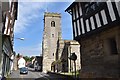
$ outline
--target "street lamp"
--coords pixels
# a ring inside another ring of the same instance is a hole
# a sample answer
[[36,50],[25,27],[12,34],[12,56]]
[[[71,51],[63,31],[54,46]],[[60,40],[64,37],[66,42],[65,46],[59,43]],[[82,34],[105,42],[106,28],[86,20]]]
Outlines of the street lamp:
[[14,39],[24,40],[24,38],[16,38]]
[[[16,59],[16,55],[14,59],[16,60],[15,62],[14,65],[15,63],[14,68],[16,71],[18,68],[17,63],[18,59],[17,61]],[[13,38],[13,39],[24,40],[24,38],[14,37]],[[13,42],[13,48],[14,46],[14,40]]]
[[73,55],[70,55],[69,59],[74,61],[74,65],[75,71],[75,79],[76,77],[76,62],[75,62],[77,58],[77,55],[74,53],[71,54]]

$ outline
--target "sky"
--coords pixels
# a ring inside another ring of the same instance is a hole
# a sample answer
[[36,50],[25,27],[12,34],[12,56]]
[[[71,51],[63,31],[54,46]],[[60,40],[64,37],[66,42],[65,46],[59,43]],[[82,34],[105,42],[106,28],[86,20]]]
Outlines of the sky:
[[[52,1],[54,2],[50,1],[52,2],[47,1],[45,2],[42,0],[42,2],[30,2],[27,0],[27,2],[22,2],[21,0],[18,4],[18,18],[15,23],[14,34],[14,49],[17,54],[19,53],[25,56],[40,56],[38,55],[42,54],[42,47],[43,31],[44,25],[43,21],[44,17],[44,12],[48,12],[61,13],[62,18],[61,19],[62,38],[66,40],[73,40],[72,27],[71,19],[71,15],[64,11],[70,6],[70,4],[75,0],[70,0],[66,2],[58,2]],[[16,38],[24,38],[24,40],[20,40]]]

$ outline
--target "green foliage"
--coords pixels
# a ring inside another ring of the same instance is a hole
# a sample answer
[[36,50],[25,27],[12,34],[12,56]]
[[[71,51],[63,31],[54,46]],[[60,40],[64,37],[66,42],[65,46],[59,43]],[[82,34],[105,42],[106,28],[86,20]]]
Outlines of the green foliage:
[[22,57],[28,62],[31,62],[34,57],[35,56],[30,57],[26,56]]
[[26,60],[25,61],[29,62],[30,61],[30,57],[26,56],[22,57]]
[[32,61],[32,59],[36,58],[33,56],[30,58],[30,61]]
[[17,55],[17,58],[21,57],[20,56],[19,52]]

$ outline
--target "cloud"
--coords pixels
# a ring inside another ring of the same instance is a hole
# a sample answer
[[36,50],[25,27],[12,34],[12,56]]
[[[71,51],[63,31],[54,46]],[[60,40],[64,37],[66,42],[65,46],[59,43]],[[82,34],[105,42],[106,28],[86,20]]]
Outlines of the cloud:
[[[31,1],[33,0],[26,0],[22,1],[24,0],[21,0],[18,4],[18,18],[15,23],[15,25],[14,32],[17,33],[23,33],[29,26],[34,20],[35,22],[35,19],[42,17],[43,17],[43,14],[46,10],[48,6],[49,8],[49,4],[52,4],[47,2],[49,1],[45,0],[39,0],[42,2],[34,2],[36,1],[32,2]],[[57,0],[52,0],[54,2]],[[71,3],[73,0],[70,0]],[[25,1],[26,1],[27,2],[23,2]]]
[[18,9],[18,20],[16,20],[15,25],[15,33],[20,33],[24,32],[24,30],[28,28],[28,24],[29,25],[36,19],[42,16],[44,15],[42,14],[41,14],[40,10],[46,11],[45,10],[45,6],[43,6],[48,4],[44,3],[39,3],[33,2],[35,3],[26,2],[22,3],[24,2],[19,2]]
[[42,52],[42,42],[38,44],[33,46],[20,47],[18,50],[18,48],[16,49],[17,53],[19,53],[25,56],[40,56]]
[[[48,3],[44,3],[40,2],[42,3],[38,2],[40,3],[35,2],[31,3],[32,2],[19,2],[18,13],[18,20],[16,21],[15,28],[15,35],[18,36],[20,34],[25,36],[24,38],[26,39],[25,37],[30,37],[28,36],[32,37],[33,36],[33,38],[32,40],[31,38],[29,39],[27,43],[22,44],[22,47],[21,44],[17,43],[17,40],[15,45],[18,45],[15,47],[15,51],[18,53],[20,53],[26,56],[26,55],[29,56],[40,55],[42,52],[42,43],[40,42],[39,41],[37,45],[36,42],[34,45],[34,42],[31,45],[30,39],[33,41],[37,41],[36,39],[38,39],[34,37],[35,35],[35,34],[39,34],[36,32],[32,31],[34,32],[31,33],[35,32],[34,33],[34,36],[31,34],[29,33],[30,34],[25,34],[25,32],[30,31],[32,30],[30,26],[31,25],[33,25],[34,27],[33,21],[35,21],[39,19],[40,21],[40,19],[42,20],[43,18],[41,19],[41,17],[44,17],[43,15],[47,7],[49,7],[52,12],[53,10],[57,6],[55,5],[59,6],[57,4],[53,3],[54,4]],[[58,8],[59,10],[58,11],[61,12],[62,9],[64,12],[64,7],[66,6],[62,6],[62,3],[58,4],[60,5]],[[66,15],[64,15],[65,20],[65,24],[66,24],[66,21],[68,17],[66,19]],[[34,30],[36,31],[35,29],[39,30],[38,29],[36,26]],[[51,5],[51,6],[48,5],[52,4]],[[65,26],[66,28],[66,25],[64,25]],[[54,10],[56,11],[58,10],[56,10]],[[37,25],[38,27],[38,24]],[[24,34],[21,34],[22,33]]]

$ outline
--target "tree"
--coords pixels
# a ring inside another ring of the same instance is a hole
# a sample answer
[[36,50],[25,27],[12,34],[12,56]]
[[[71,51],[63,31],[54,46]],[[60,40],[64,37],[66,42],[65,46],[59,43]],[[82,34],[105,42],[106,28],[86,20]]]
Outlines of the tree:
[[26,56],[23,57],[27,63],[28,62],[30,61],[30,57]]
[[17,55],[17,58],[21,57],[20,56],[19,52]]
[[33,55],[30,59],[31,62],[35,57]]

